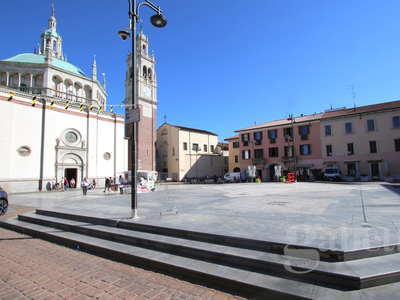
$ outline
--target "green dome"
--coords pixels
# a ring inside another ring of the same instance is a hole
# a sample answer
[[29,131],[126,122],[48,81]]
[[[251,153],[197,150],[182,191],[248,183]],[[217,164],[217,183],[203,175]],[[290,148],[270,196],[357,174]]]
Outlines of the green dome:
[[56,38],[59,38],[61,41],[61,36],[58,36],[60,35],[56,32],[51,30],[46,30],[44,33],[45,36],[47,36],[51,35]]
[[[13,62],[24,63],[41,64],[45,64],[45,55],[33,54],[26,53],[24,54],[17,55],[11,58],[3,60],[4,61]],[[88,77],[83,71],[76,66],[70,63],[53,57],[52,60],[52,64],[53,66],[73,73],[82,76]]]

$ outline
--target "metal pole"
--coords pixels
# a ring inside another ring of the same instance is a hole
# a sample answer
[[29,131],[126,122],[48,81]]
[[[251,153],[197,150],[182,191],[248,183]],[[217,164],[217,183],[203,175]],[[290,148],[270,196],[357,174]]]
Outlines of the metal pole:
[[[132,142],[131,165],[131,207],[132,211],[131,216],[133,218],[138,218],[137,211],[137,143],[136,139],[137,137],[136,132],[137,126],[136,122],[132,122]],[[133,0],[133,6],[131,6],[131,1],[129,1],[130,5],[130,18],[131,22],[132,42],[132,101],[132,105],[135,110],[136,108],[136,98],[135,94],[136,76],[136,14],[135,10],[136,6],[136,0]]]

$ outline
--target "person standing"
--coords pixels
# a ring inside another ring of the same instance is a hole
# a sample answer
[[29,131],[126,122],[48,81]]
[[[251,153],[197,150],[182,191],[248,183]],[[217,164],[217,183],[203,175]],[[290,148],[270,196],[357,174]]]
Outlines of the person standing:
[[88,188],[89,182],[87,178],[85,176],[81,183],[82,185],[83,191],[83,195],[87,195]]
[[96,179],[93,179],[93,189],[97,188],[96,187],[97,182]]
[[108,177],[105,177],[105,188],[103,192],[106,192],[107,188],[109,191],[109,187],[110,181]]

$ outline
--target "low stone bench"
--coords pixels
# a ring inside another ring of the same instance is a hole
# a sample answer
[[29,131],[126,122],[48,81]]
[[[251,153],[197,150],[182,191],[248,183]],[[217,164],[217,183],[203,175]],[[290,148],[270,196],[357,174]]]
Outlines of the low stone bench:
[[204,182],[204,184],[214,184],[215,183],[214,179],[205,179]]

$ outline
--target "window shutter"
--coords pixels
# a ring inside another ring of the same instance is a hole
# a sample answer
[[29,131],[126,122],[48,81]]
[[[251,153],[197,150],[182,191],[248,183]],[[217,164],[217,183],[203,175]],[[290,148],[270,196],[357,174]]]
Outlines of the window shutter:
[[303,155],[303,145],[300,145],[300,155]]
[[307,134],[310,134],[310,125],[307,125]]
[[311,144],[308,144],[308,154],[311,154]]

